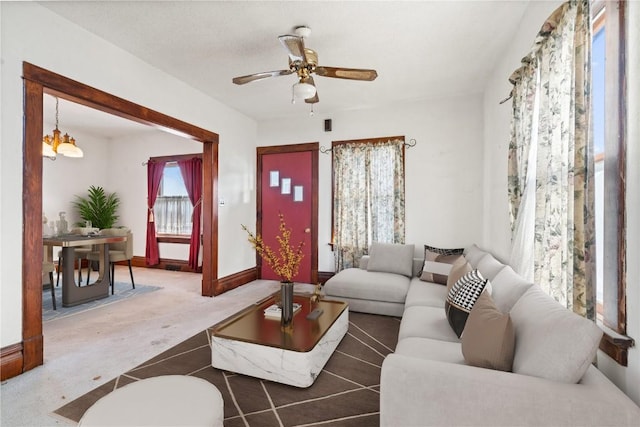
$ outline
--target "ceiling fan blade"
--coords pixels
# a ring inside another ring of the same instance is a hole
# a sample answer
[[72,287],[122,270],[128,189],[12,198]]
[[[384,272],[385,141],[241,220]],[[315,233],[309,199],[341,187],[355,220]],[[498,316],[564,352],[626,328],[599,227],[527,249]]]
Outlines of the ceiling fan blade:
[[375,70],[363,69],[356,69],[333,67],[329,67],[319,66],[315,68],[316,74],[320,76],[326,77],[347,79],[356,80],[371,81],[375,80],[377,76],[377,72]]
[[[314,96],[310,98],[305,99],[305,103],[308,103],[313,104],[319,102],[319,98],[318,96],[317,89],[316,87],[316,92]],[[305,78],[301,78],[300,81],[302,83],[307,83],[313,85],[315,88],[315,83],[312,76],[309,76]]]
[[287,51],[291,62],[300,61],[306,61],[306,56],[304,50],[304,42],[302,38],[297,36],[291,35],[283,35],[278,37],[283,46]]
[[232,79],[233,83],[240,85],[265,78],[274,77],[292,74],[294,70],[288,69],[290,70],[282,70],[266,72],[257,73],[244,76],[236,77]]

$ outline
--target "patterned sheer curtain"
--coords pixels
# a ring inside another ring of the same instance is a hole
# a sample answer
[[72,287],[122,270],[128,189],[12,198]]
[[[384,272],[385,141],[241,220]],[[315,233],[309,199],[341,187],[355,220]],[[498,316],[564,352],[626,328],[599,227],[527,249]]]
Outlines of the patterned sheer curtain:
[[351,267],[357,267],[361,257],[367,253],[372,242],[404,243],[405,235],[404,155],[404,141],[400,139],[357,141],[335,144],[332,149],[333,157],[334,189],[334,251],[336,272]]
[[522,67],[512,74],[510,79],[513,84],[513,109],[508,165],[508,187],[512,232],[512,264],[561,303],[575,312],[590,319],[595,319],[594,283],[595,269],[594,163],[591,126],[590,71],[590,50],[591,36],[589,0],[573,0],[560,6],[544,23],[533,50],[523,61]]

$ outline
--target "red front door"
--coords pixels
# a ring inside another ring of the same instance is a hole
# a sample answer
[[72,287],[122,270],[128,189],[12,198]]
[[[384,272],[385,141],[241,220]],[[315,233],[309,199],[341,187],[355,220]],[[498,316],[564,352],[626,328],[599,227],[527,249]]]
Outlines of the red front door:
[[[297,275],[293,277],[293,282],[306,283],[314,283],[317,279],[317,226],[316,221],[317,213],[317,179],[313,180],[317,162],[317,150],[298,151],[302,148],[316,144],[290,146],[295,151],[287,152],[287,146],[277,147],[278,152],[269,153],[269,148],[262,147],[258,148],[259,169],[260,177],[258,231],[266,244],[279,254],[280,247],[276,238],[279,234],[279,213],[283,214],[287,229],[291,230],[290,246],[297,247],[300,241],[304,242],[303,251],[304,255]],[[275,275],[269,266],[263,260],[261,268],[261,279],[281,280],[279,276]]]

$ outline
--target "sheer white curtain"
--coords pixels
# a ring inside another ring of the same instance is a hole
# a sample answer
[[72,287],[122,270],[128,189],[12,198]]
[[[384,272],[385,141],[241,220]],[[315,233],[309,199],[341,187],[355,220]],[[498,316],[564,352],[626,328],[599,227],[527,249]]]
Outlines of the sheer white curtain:
[[164,234],[179,234],[190,235],[192,231],[192,220],[193,206],[188,196],[158,196],[153,209],[156,223],[156,232]]
[[517,158],[509,161],[511,186],[509,186],[510,194],[515,202],[511,204],[512,240],[510,259],[510,265],[526,279],[530,281],[534,281],[534,256],[529,243],[534,242],[535,224],[535,197],[538,119],[539,119],[538,104],[539,72],[534,69],[522,70],[517,77],[512,76],[512,80],[517,83],[514,89],[514,113],[512,123],[512,135],[510,155]]
[[595,319],[594,283],[595,275],[594,165],[591,135],[590,74],[590,54],[591,34],[589,0],[573,0],[564,4],[549,17],[542,27],[533,50],[523,61],[523,66],[509,78],[514,83],[508,180],[512,231],[512,263],[526,277],[531,278],[558,301],[582,316]]

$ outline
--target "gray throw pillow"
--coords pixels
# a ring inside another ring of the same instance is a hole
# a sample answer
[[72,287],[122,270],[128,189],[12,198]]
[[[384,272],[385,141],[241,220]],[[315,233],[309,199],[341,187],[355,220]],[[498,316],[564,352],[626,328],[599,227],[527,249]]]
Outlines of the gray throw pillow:
[[568,383],[578,383],[594,360],[603,332],[595,323],[570,311],[544,292],[539,286],[533,284],[515,304],[510,313],[516,336],[515,354],[513,364],[513,372]]
[[373,243],[370,250],[369,259],[367,266],[367,271],[372,271],[392,273],[403,275],[408,277],[412,277],[413,271],[412,272],[414,249],[414,244],[408,244]]

